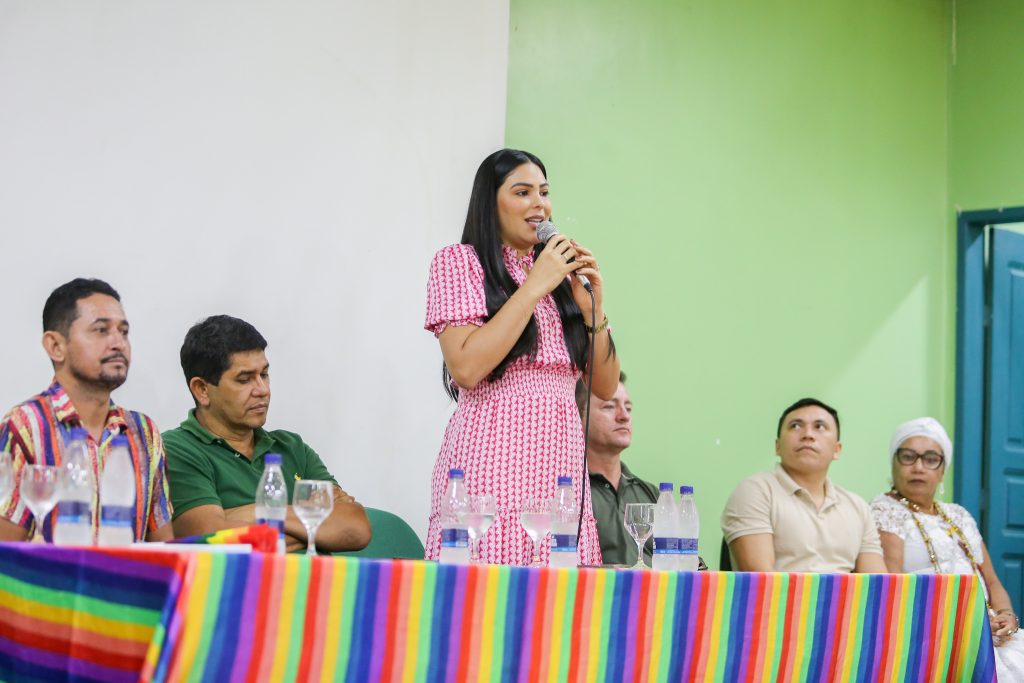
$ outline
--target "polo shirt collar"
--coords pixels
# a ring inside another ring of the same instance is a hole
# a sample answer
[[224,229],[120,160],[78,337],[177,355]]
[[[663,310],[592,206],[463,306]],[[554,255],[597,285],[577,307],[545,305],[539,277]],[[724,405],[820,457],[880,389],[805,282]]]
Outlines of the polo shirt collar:
[[[803,491],[809,495],[809,492],[803,487],[793,480],[781,465],[777,465],[774,471],[775,476],[780,484],[787,493],[794,496],[798,491]],[[825,492],[824,502],[821,509],[824,509],[837,501],[834,488],[830,480],[827,477],[824,484]]]
[[624,462],[620,461],[620,465],[621,469],[620,479],[626,479],[631,482],[637,479],[637,478],[631,471]]
[[[55,378],[44,394],[49,398],[54,409],[54,416],[62,425],[68,428],[82,426],[81,418],[65,389]],[[128,427],[122,412],[111,399],[105,424],[105,430],[114,433],[124,433]]]
[[[183,430],[193,435],[201,442],[208,445],[213,444],[218,444],[227,446],[227,442],[221,437],[215,435],[202,426],[195,415],[195,408],[189,410],[186,419],[179,425]],[[262,428],[256,428],[254,432],[254,440],[253,461],[274,449],[275,439],[271,434]]]
[[[630,485],[639,480],[629,469],[624,462],[620,461],[620,474],[619,489],[621,490],[623,484]],[[611,484],[604,475],[598,472],[587,471],[592,484],[595,482],[604,482]]]

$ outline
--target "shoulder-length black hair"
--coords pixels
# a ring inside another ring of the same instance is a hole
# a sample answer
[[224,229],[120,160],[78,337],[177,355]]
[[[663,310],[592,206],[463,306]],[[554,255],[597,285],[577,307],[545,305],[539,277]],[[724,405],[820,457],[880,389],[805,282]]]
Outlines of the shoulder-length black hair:
[[[497,209],[497,192],[508,176],[519,166],[529,163],[535,164],[547,176],[546,168],[538,157],[526,151],[510,149],[502,149],[486,157],[480,165],[475,176],[461,243],[473,246],[483,268],[488,319],[496,314],[518,288],[504,264],[500,226]],[[582,314],[574,300],[569,282],[565,280],[551,292],[561,317],[564,338],[569,355],[576,369],[585,369],[588,341]],[[530,320],[513,347],[486,379],[491,382],[500,379],[509,365],[522,356],[535,358],[538,342],[538,332],[535,317],[531,316]],[[455,399],[458,395],[458,389],[452,382],[448,369],[443,367],[443,378],[446,391]],[[534,249],[534,258],[543,250],[544,244],[538,244]]]

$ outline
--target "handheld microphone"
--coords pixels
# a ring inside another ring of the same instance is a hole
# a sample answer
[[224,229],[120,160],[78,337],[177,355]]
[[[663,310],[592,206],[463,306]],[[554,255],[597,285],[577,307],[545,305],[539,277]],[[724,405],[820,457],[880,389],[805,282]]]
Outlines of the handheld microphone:
[[[538,226],[536,234],[542,244],[546,244],[553,237],[559,233],[556,227],[550,221],[544,220]],[[588,292],[592,292],[592,287],[588,278],[584,275],[580,274],[575,274],[578,280]],[[575,257],[571,257],[568,261],[568,263],[575,261]]]

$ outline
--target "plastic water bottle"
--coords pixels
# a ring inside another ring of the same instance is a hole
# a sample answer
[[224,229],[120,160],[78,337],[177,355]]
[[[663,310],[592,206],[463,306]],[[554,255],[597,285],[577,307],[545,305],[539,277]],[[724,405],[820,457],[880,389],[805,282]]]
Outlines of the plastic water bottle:
[[549,563],[549,567],[577,567],[579,563],[578,550],[579,508],[576,502],[571,477],[567,476],[558,476],[554,499],[553,512],[554,516],[551,534],[552,542]]
[[654,521],[654,551],[652,559],[652,569],[666,571],[678,571],[680,567],[680,545],[679,510],[675,501],[673,484],[669,482],[662,482],[659,487],[661,493],[656,503]]
[[699,517],[693,494],[694,492],[693,486],[680,486],[679,514],[681,543],[680,545],[681,559],[679,570],[684,571],[697,571],[698,564]]
[[284,528],[287,515],[288,499],[287,487],[281,465],[281,455],[274,453],[267,453],[264,458],[265,463],[264,470],[257,487],[255,494],[255,523],[260,524],[265,524],[276,530],[278,535],[277,553],[281,554],[285,552]]
[[449,471],[449,481],[440,507],[441,545],[438,562],[448,564],[469,564],[470,554],[468,528],[461,520],[465,511],[469,509],[469,499],[464,480],[464,470],[455,468]]
[[135,529],[136,477],[130,452],[128,438],[122,434],[113,438],[103,464],[100,491],[100,523],[98,540],[100,546],[124,546],[132,544],[136,540]]
[[58,545],[77,546],[88,546],[94,544],[93,526],[93,497],[95,489],[94,480],[88,445],[88,435],[85,429],[74,428],[70,430],[62,456],[62,492],[57,509],[57,520],[53,535],[54,543]]

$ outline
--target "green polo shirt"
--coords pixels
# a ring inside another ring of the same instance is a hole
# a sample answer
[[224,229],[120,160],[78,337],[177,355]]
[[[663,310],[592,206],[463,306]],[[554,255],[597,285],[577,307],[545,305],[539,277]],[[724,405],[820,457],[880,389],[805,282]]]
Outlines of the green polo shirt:
[[163,437],[167,466],[167,475],[175,518],[195,506],[211,504],[227,509],[253,504],[255,500],[255,492],[264,469],[264,458],[267,453],[279,453],[282,458],[282,470],[288,485],[288,498],[291,503],[294,481],[301,479],[328,480],[337,483],[318,456],[297,434],[282,430],[267,431],[257,428],[252,461],[237,452],[223,439],[212,434],[200,425],[193,409],[179,427],[163,432]]
[[[623,461],[621,465],[621,475],[617,491],[603,475],[593,472],[589,473],[593,510],[604,564],[634,565],[637,558],[636,543],[624,528],[624,512],[627,503],[656,503],[660,493],[657,486],[635,477]],[[645,559],[650,567],[653,546],[650,538],[644,548]]]

